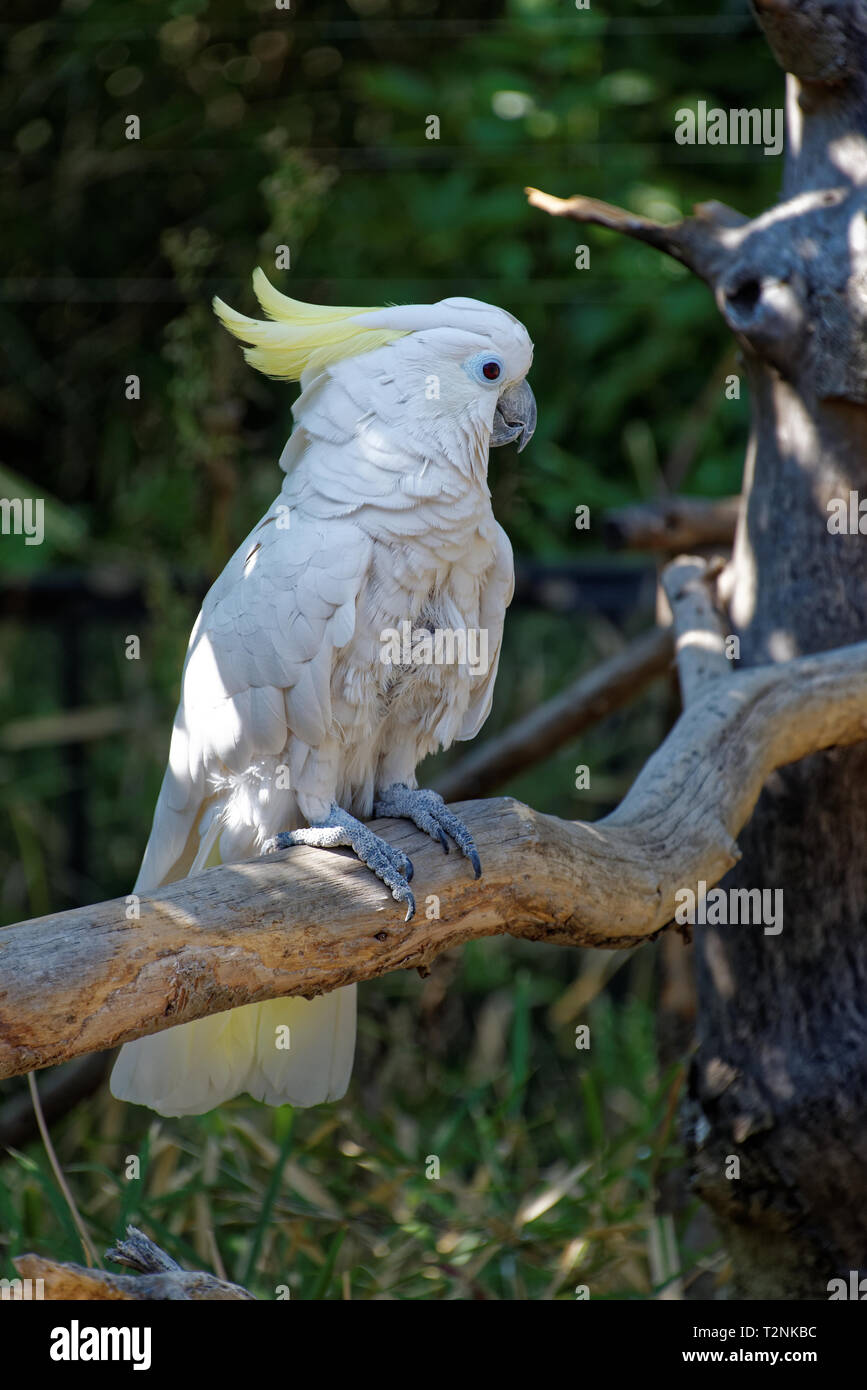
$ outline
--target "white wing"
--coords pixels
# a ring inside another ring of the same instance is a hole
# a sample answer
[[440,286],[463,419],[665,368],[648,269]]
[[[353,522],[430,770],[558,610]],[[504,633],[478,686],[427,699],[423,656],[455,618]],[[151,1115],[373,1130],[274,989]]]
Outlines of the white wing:
[[281,498],[238,549],[206,597],[190,639],[169,758],[136,890],[149,890],[189,873],[210,833],[214,839],[213,810],[215,786],[245,772],[259,758],[283,753],[291,736],[309,749],[325,740],[331,724],[331,679],[336,652],[350,640],[355,628],[357,598],[369,569],[371,541],[352,520],[319,520],[298,514],[277,511]]
[[481,596],[479,626],[483,631],[487,629],[489,662],[487,674],[478,678],[473,687],[473,694],[458,737],[460,741],[472,740],[490,714],[502,643],[505,614],[514,594],[514,565],[511,544],[504,530],[497,523],[496,528],[497,545],[494,564]]

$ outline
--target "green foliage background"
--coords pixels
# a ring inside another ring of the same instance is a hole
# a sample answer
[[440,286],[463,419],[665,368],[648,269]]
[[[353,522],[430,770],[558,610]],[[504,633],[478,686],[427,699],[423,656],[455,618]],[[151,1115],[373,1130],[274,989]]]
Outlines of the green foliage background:
[[[719,381],[734,353],[705,288],[650,249],[531,211],[521,191],[529,183],[562,195],[582,191],[665,221],[712,197],[753,214],[776,197],[779,167],[759,150],[676,146],[674,112],[701,99],[723,107],[782,105],[782,79],[741,1],[623,0],[581,11],[565,0],[447,3],[430,0],[294,0],[288,12],[265,0],[67,0],[59,6],[15,0],[6,10],[1,203],[5,272],[0,307],[2,494],[44,496],[49,524],[42,547],[0,537],[0,579],[96,567],[109,587],[120,570],[142,576],[149,604],[140,661],[125,660],[123,622],[86,626],[82,703],[126,711],[127,725],[65,761],[57,747],[0,745],[0,907],[4,921],[127,892],[143,848],[162,767],[198,577],[214,575],[275,493],[292,392],[250,373],[208,308],[213,293],[250,312],[249,272],[259,262],[282,289],[309,300],[366,304],[471,295],[503,305],[525,321],[534,339],[539,428],[528,452],[498,451],[490,467],[495,509],[520,556],[569,561],[596,555],[602,509],[676,486],[710,496],[738,490],[748,405],[725,400]],[[653,948],[628,961],[609,991],[597,959],[503,942],[476,944],[425,981],[396,976],[364,988],[358,1070],[346,1103],[293,1117],[240,1101],[202,1120],[157,1122],[101,1093],[58,1126],[58,1147],[97,1245],[135,1219],[182,1260],[220,1266],[267,1298],[283,1283],[295,1297],[567,1297],[582,1282],[598,1297],[647,1297],[660,1282],[657,1174],[678,1161],[671,1097],[679,1075],[657,1059]],[[669,692],[660,690],[505,789],[559,815],[596,817],[618,799],[671,717]],[[621,641],[602,618],[523,611],[512,614],[490,735]],[[27,1248],[76,1259],[76,1238],[38,1145],[0,1160],[0,1261]],[[0,621],[0,724],[5,728],[63,709],[61,629]],[[86,862],[69,861],[66,810],[77,781],[86,786],[91,846]],[[682,477],[670,465],[692,421],[697,441]],[[587,1019],[594,1033],[590,1054],[574,1051],[574,1026]],[[575,793],[575,763],[592,766],[593,792]],[[574,531],[577,504],[591,504],[591,532]],[[575,269],[575,245],[591,246],[591,269]],[[290,247],[291,271],[273,271],[277,247]],[[441,1182],[424,1177],[428,1154],[441,1157]],[[142,1156],[142,1178],[125,1177],[126,1155]],[[125,378],[140,376],[141,400],[125,400]],[[141,140],[124,138],[128,115],[141,118]],[[429,115],[440,118],[440,140],[424,138]],[[697,1270],[702,1253],[683,1248],[683,1266]]]

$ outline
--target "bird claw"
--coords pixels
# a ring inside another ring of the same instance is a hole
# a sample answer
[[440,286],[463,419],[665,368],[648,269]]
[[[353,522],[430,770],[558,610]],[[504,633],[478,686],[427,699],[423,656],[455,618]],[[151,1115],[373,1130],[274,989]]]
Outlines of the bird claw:
[[481,876],[481,866],[479,856],[471,834],[462,821],[448,809],[439,793],[424,789],[412,789],[404,784],[396,783],[384,790],[374,805],[374,813],[378,816],[387,816],[409,819],[421,830],[440,843],[445,853],[449,853],[448,834],[472,865],[476,880]]
[[293,831],[280,832],[263,846],[263,854],[298,845],[305,845],[321,848],[350,847],[357,856],[389,889],[393,898],[407,905],[406,922],[414,916],[416,908],[414,896],[408,886],[414,872],[412,863],[407,855],[378,836],[360,821],[333,803],[326,821]]

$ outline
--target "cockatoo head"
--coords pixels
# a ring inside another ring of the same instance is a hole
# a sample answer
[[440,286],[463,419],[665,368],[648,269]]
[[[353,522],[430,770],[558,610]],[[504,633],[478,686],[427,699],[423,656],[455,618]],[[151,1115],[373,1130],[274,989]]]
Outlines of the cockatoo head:
[[405,335],[392,343],[393,360],[390,369],[400,372],[405,395],[411,395],[414,413],[421,426],[456,419],[469,429],[482,430],[493,447],[515,441],[522,450],[534,432],[537,406],[526,377],[532,362],[533,345],[524,326],[508,312],[478,300],[467,298],[449,298],[427,306],[395,306],[372,313],[366,321],[401,331]]
[[253,276],[254,290],[270,321],[250,319],[215,298],[214,309],[228,330],[246,344],[245,355],[250,364],[272,377],[300,381],[304,387],[325,371],[335,378],[365,411],[374,410],[386,423],[394,423],[398,406],[403,425],[422,448],[427,441],[448,452],[451,431],[477,449],[517,441],[519,450],[530,440],[536,423],[536,404],[526,377],[532,362],[533,346],[525,327],[508,312],[471,298],[449,298],[432,305],[398,305],[377,309],[318,306],[294,300],[276,291],[259,268]]

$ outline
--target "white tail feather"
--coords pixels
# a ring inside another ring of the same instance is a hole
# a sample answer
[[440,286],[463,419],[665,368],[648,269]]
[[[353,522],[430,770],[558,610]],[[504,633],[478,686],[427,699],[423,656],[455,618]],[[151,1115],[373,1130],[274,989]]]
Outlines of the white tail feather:
[[204,1113],[244,1092],[270,1105],[290,1104],[305,1107],[343,1097],[351,1075],[355,1044],[356,988],[353,984],[313,1000],[280,998],[214,1015],[124,1045],[111,1076],[111,1091],[118,1099],[147,1106],[166,1116]]
[[[117,1099],[147,1106],[164,1115],[202,1114],[244,1092],[270,1105],[290,1104],[304,1108],[343,1097],[348,1086],[354,1057],[356,1022],[356,989],[354,984],[315,999],[283,998],[245,1006],[175,1027],[124,1045],[112,1072],[109,1088]],[[220,863],[219,834],[225,824],[222,805],[211,806],[209,819],[200,828],[200,843],[188,876]],[[141,873],[134,891],[149,891]],[[252,837],[245,853],[255,853]]]

